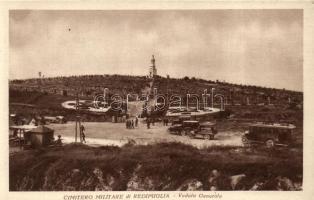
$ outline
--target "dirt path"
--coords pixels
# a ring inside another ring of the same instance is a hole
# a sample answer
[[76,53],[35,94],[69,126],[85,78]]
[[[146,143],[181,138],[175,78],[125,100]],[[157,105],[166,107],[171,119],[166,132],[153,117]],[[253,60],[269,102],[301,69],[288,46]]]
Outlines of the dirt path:
[[[132,140],[139,144],[146,144],[160,142],[180,142],[192,145],[196,147],[201,148],[215,145],[224,146],[242,146],[241,137],[241,133],[229,131],[221,132],[216,135],[214,140],[195,139],[191,139],[187,137],[183,136],[173,135],[168,132],[166,127],[159,123],[157,123],[148,130],[143,122],[139,122],[139,127],[132,129],[126,129],[125,124],[121,123],[99,122],[86,122],[84,124],[86,131],[86,140],[88,145],[112,145],[121,146]],[[48,125],[55,130],[55,139],[58,135],[62,135],[63,141],[65,143],[69,143],[74,142],[75,128],[75,122],[69,122],[66,124],[54,124]]]

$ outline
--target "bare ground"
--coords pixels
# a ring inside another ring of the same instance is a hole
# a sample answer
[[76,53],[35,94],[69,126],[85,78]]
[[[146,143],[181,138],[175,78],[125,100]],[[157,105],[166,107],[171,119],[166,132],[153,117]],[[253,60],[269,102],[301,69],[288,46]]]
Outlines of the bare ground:
[[[97,146],[104,145],[112,145],[121,146],[131,140],[138,144],[146,144],[162,142],[180,142],[185,144],[189,144],[195,147],[199,148],[203,148],[211,146],[242,146],[241,137],[242,134],[241,131],[229,130],[225,130],[221,131],[216,135],[214,140],[194,139],[190,139],[189,137],[181,136],[170,134],[167,130],[170,126],[164,126],[160,123],[155,123],[155,126],[151,126],[148,130],[145,123],[140,122],[138,127],[134,129],[126,129],[125,124],[123,123],[97,122],[86,122],[82,124],[85,126],[86,133],[86,137],[87,145]],[[59,135],[61,135],[64,143],[70,143],[75,141],[75,122],[69,122],[66,124],[54,124],[48,125],[55,130],[55,138]]]

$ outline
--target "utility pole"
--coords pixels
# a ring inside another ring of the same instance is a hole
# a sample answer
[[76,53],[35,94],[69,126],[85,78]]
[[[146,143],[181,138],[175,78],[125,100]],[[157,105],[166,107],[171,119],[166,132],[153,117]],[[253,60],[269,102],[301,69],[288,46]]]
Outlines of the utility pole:
[[77,114],[78,116],[79,103],[78,94],[76,94],[76,109],[75,124],[75,143],[77,143],[77,130],[78,126],[77,128],[78,124],[78,120],[77,116],[78,118]]
[[203,93],[204,97],[203,96],[204,103],[204,110],[206,110],[207,104],[207,89],[204,90],[204,95]]
[[77,142],[78,131],[76,130],[79,130],[80,142],[82,142],[81,124],[80,114],[79,109],[79,101],[78,92],[76,95],[76,115],[75,130],[75,143],[77,143]]
[[186,103],[186,110],[188,111],[189,106],[189,102],[190,94],[187,94]]
[[212,103],[211,107],[214,108],[214,92],[215,88],[212,88],[211,91],[211,105]]
[[169,104],[169,98],[168,100],[169,96],[168,86],[169,82],[169,75],[167,75],[166,89],[166,105],[168,108]]

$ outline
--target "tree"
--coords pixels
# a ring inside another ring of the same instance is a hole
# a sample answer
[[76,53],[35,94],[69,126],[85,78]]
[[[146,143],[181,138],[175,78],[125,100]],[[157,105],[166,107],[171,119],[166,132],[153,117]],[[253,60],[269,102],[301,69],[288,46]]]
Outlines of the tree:
[[182,79],[185,81],[189,81],[190,80],[188,76],[186,76]]

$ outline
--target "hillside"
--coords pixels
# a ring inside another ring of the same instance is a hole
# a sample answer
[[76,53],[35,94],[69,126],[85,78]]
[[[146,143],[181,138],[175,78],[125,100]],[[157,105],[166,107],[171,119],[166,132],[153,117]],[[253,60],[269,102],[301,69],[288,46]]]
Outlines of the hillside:
[[[241,146],[211,146],[198,149],[186,144],[174,142],[161,142],[156,144],[142,145],[135,145],[131,143],[120,147],[107,146],[97,147],[69,144],[65,146],[35,150],[27,150],[16,153],[10,154],[10,191],[55,191],[74,190],[78,191],[111,190],[213,190],[301,190],[303,173],[302,166],[302,145],[290,148],[279,148],[274,150],[254,148],[245,148]],[[226,96],[225,112],[220,112],[216,120],[221,136],[220,140],[225,140],[237,131],[244,132],[247,122],[256,121],[291,122],[296,125],[296,140],[303,142],[303,93],[299,92],[253,86],[238,85],[216,81],[211,81],[186,77],[182,79],[165,78],[158,76],[152,79],[146,77],[113,75],[94,75],[92,76],[80,76],[19,80],[12,80],[9,84],[9,92],[10,112],[26,118],[31,116],[42,115],[54,116],[63,115],[69,120],[74,120],[77,114],[74,110],[69,110],[62,108],[61,103],[68,100],[74,100],[77,90],[81,99],[92,99],[94,95],[104,92],[104,87],[109,89],[108,95],[118,94],[124,97],[129,93],[141,95],[147,93],[153,94],[153,87],[157,89],[158,94],[177,94],[182,96],[184,104],[186,93],[192,93],[201,95],[206,88],[210,94],[211,89],[215,87],[215,94]],[[88,122],[96,122],[111,121],[111,116],[116,114],[110,111],[104,114],[99,114],[81,111],[80,115],[88,129]],[[118,126],[125,128],[124,124],[112,124],[112,134],[106,123],[100,123],[106,126],[106,131],[98,127],[99,133],[89,126],[90,136],[96,134],[103,134],[104,138],[119,131]],[[235,185],[230,184],[233,176],[244,178]],[[140,137],[147,132],[134,129],[136,137]],[[160,130],[156,124],[153,130],[161,134]],[[215,101],[214,107],[219,107],[220,103]],[[223,131],[228,131],[224,136]]]
[[[132,94],[141,94],[145,87],[149,87],[152,80],[144,76],[103,75],[85,75],[83,76],[60,77],[37,79],[13,80],[9,82],[10,89],[29,91],[40,91],[44,93],[58,94],[65,96],[74,96],[78,91],[80,96],[91,97],[98,93],[103,93],[104,88],[108,88],[110,94],[117,94],[121,95]],[[291,102],[299,104],[303,102],[303,93],[299,92],[282,89],[267,88],[263,87],[244,85],[233,84],[224,82],[207,80],[185,77],[181,79],[167,78],[158,76],[154,78],[152,88],[157,88],[159,94],[177,94],[185,96],[187,93],[202,94],[205,88],[210,94],[210,89],[214,87],[215,89],[215,93],[224,95],[228,103],[233,104],[246,104],[247,97],[250,98],[250,103],[255,104],[263,102],[267,104],[268,96],[271,104],[277,104],[288,103],[289,97]]]
[[[88,75],[84,76],[58,77],[53,78],[14,80],[9,82],[9,91],[10,113],[21,113],[25,115],[33,115],[37,114],[48,115],[62,115],[66,116],[70,119],[74,119],[74,112],[62,108],[61,103],[65,101],[74,99],[77,91],[81,99],[93,99],[94,95],[102,94],[105,88],[109,89],[108,96],[115,94],[120,94],[125,99],[127,94],[144,94],[151,93],[155,87],[158,94],[168,94],[168,96],[176,94],[181,96],[184,104],[186,101],[186,94],[189,93],[197,94],[200,98],[206,88],[209,94],[212,88],[215,88],[215,94],[222,94],[225,98],[225,107],[228,113],[233,113],[236,118],[243,120],[271,120],[276,121],[281,120],[296,123],[302,126],[303,112],[303,93],[294,91],[253,86],[239,85],[222,82],[199,79],[186,77],[181,79],[168,78],[157,76],[153,80],[143,76],[103,75]],[[101,116],[91,113],[86,114],[85,120],[90,121],[97,121],[110,120],[110,112]],[[215,99],[215,107],[220,107],[219,99]],[[192,98],[191,103],[195,103]]]
[[[300,190],[302,181],[302,154],[296,151],[278,150],[271,152],[257,149],[253,151],[245,148],[221,147],[211,147],[200,150],[191,146],[179,143],[160,143],[149,145],[139,145],[135,146],[128,144],[120,148],[111,146],[93,147],[72,144],[57,148],[24,151],[10,155],[10,191],[59,191],[70,190],[83,191],[106,190],[207,190],[213,189],[220,190]],[[231,180],[238,175],[244,178],[235,185]]]
[[10,88],[17,90],[32,91],[39,91],[45,93],[67,96],[75,96],[78,91],[80,96],[88,97],[92,97],[97,93],[103,93],[104,88],[109,88],[112,94],[126,95],[128,93],[140,93],[142,88],[149,85],[150,80],[148,78],[140,76],[134,76],[112,75],[87,75],[83,76],[58,77],[52,78],[33,79],[17,80],[12,80],[9,84]]

